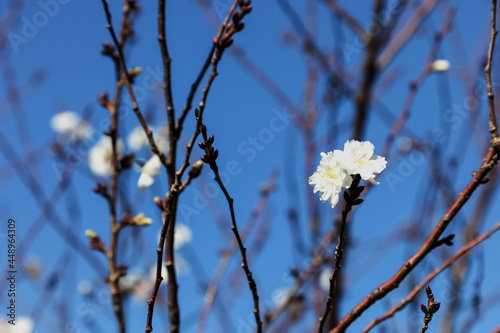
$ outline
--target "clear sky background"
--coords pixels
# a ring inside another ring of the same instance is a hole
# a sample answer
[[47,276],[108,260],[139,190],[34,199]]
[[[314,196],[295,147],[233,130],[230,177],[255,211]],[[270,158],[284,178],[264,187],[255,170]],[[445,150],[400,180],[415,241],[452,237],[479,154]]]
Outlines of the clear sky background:
[[[108,114],[96,101],[102,91],[114,92],[114,71],[111,61],[99,53],[103,42],[110,41],[101,1],[60,1],[50,14],[42,17],[44,0],[29,2],[23,7],[19,22],[9,31],[23,38],[21,42],[7,42],[16,81],[22,90],[22,106],[26,119],[20,129],[6,100],[5,80],[0,83],[0,131],[20,157],[34,149],[37,161],[13,166],[4,155],[0,156],[0,208],[2,220],[0,253],[6,253],[6,219],[16,219],[18,244],[36,220],[45,225],[30,242],[26,258],[42,263],[42,277],[30,279],[25,272],[18,274],[18,315],[38,318],[35,333],[64,332],[59,323],[66,323],[66,332],[93,332],[116,331],[116,322],[100,275],[41,217],[41,209],[28,186],[16,175],[15,168],[33,174],[48,198],[58,183],[57,159],[48,148],[57,136],[50,127],[51,116],[66,109],[89,115],[96,134],[107,129]],[[307,178],[303,171],[304,149],[303,137],[289,118],[259,149],[250,149],[250,141],[292,107],[280,104],[227,52],[220,63],[218,76],[209,95],[204,121],[215,138],[221,170],[232,172],[226,185],[235,202],[237,218],[242,226],[259,197],[259,187],[274,169],[280,171],[276,187],[262,216],[263,225],[268,224],[268,239],[251,263],[263,303],[275,304],[277,294],[294,283],[287,271],[294,265],[305,269],[310,258],[294,250],[287,214],[290,206],[297,207],[302,237],[310,249],[305,191]],[[490,1],[442,1],[387,69],[394,72],[397,84],[377,82],[376,97],[392,115],[399,115],[408,92],[408,83],[417,77],[425,63],[435,32],[441,27],[445,11],[451,6],[457,8],[452,30],[443,43],[438,58],[448,59],[452,64],[449,72],[431,74],[419,91],[406,127],[423,138],[431,138],[436,128],[445,131],[447,138],[438,144],[443,162],[456,155],[460,166],[449,174],[455,196],[466,186],[485,155],[476,146],[487,139],[487,103],[483,66],[489,40]],[[438,194],[435,212],[421,215],[421,199],[430,179],[429,154],[424,154],[422,163],[414,163],[398,150],[406,142],[399,138],[392,149],[386,172],[358,210],[351,225],[352,245],[345,264],[347,279],[342,316],[381,283],[390,278],[419,247],[447,209],[442,196]],[[222,194],[210,195],[212,173],[207,167],[202,176],[185,191],[180,202],[193,214],[179,214],[178,222],[188,225],[193,235],[191,242],[178,250],[191,268],[179,277],[179,294],[183,332],[194,332],[203,298],[200,281],[208,282],[219,262],[219,253],[229,245],[214,220],[218,218],[229,227],[227,206]],[[235,36],[235,43],[301,108],[304,103],[305,57],[295,43],[284,43],[283,34],[294,30],[276,1],[254,1],[252,13],[245,18],[246,28]],[[201,7],[194,1],[167,1],[167,34],[172,63],[174,101],[178,114],[184,105],[187,94],[206,57],[215,33],[202,11],[212,11],[220,22],[227,11],[229,0],[212,0],[209,6]],[[103,199],[91,191],[99,179],[92,175],[87,166],[87,149],[81,149],[67,190],[57,201],[54,212],[78,237],[83,249],[104,268],[107,264],[101,254],[88,250],[84,229],[94,229],[106,242],[109,234],[108,207]],[[151,124],[158,125],[166,120],[161,89],[161,59],[157,41],[156,2],[143,1],[135,25],[136,37],[126,53],[128,67],[143,67],[135,86],[141,108],[151,116]],[[499,325],[499,304],[490,298],[500,297],[499,235],[495,235],[473,251],[474,265],[459,295],[450,295],[450,276],[446,272],[430,284],[444,309],[453,297],[461,297],[466,305],[474,294],[473,281],[480,281],[481,318],[470,332],[488,332]],[[146,192],[135,189],[139,172],[132,170],[125,172],[123,185],[135,213],[143,212],[154,219],[153,225],[138,231],[125,229],[118,262],[128,264],[130,269],[146,274],[156,259],[157,236],[161,226],[160,212],[152,203],[155,196],[164,196],[168,186],[163,173]],[[358,88],[364,53],[346,26],[341,37],[332,35],[336,21],[322,3],[318,7],[318,45],[330,51],[341,42],[355,48],[356,52],[339,56],[352,78],[351,87]],[[351,132],[354,106],[351,101],[343,101],[338,113],[339,130],[332,142],[324,140],[331,129],[327,106],[323,102],[326,84],[323,76],[316,95],[319,117],[315,134],[320,152],[341,149]],[[242,278],[238,255],[233,259],[222,285],[226,287],[237,279],[243,285],[237,300],[221,290],[221,296],[232,310],[230,332],[248,332],[254,326],[251,297]],[[462,227],[471,217],[479,192],[446,231],[457,235],[454,247],[433,253],[409,276],[416,283],[460,247]],[[370,112],[364,139],[373,142],[379,155],[392,124],[384,120],[380,106],[373,106]],[[364,313],[348,331],[357,332],[407,294],[409,285],[406,280],[399,289]],[[467,70],[472,74],[468,81],[478,87],[480,105],[475,140],[467,130],[473,115],[456,111],[468,101],[463,82]],[[418,308],[410,308],[374,331],[407,332],[409,320],[420,326],[423,316]],[[147,307],[129,297],[125,309],[129,332],[144,331]],[[491,203],[481,228],[482,233],[500,221],[498,191],[493,191]],[[139,124],[124,93],[120,131],[128,132]],[[343,2],[346,8],[364,23],[373,15],[367,1]],[[328,205],[321,205],[321,231],[330,231],[334,214]],[[92,282],[95,294],[90,298],[77,294],[77,284],[85,279]],[[167,327],[166,306],[160,306],[155,313],[154,328]],[[414,240],[405,239],[396,232],[411,223],[421,234]],[[181,141],[181,155],[193,128],[194,115],[189,114]],[[119,25],[122,1],[109,1],[115,26]],[[307,332],[315,318],[307,316],[292,331]],[[209,318],[207,332],[219,332],[215,310]],[[293,7],[304,20],[305,1],[294,1]],[[51,290],[47,282],[55,271],[61,277]],[[44,79],[38,84],[29,84],[32,73],[40,73]],[[294,178],[298,190],[286,189],[286,177]],[[435,332],[442,318],[437,314],[431,325]],[[498,82],[498,73],[494,57],[493,82]],[[0,301],[2,309],[8,298],[2,290]],[[463,321],[467,320],[472,311],[463,308]],[[420,292],[417,303],[426,303],[425,294]],[[237,163],[236,171],[226,169],[228,163]],[[0,3],[0,13],[5,13],[7,0]],[[409,9],[413,10],[421,1],[410,1]],[[202,153],[196,146],[192,161]],[[403,180],[396,182],[390,175],[401,175]],[[404,24],[411,11],[402,13]],[[201,97],[200,90],[194,100],[196,106]],[[32,32],[28,26],[38,22]]]

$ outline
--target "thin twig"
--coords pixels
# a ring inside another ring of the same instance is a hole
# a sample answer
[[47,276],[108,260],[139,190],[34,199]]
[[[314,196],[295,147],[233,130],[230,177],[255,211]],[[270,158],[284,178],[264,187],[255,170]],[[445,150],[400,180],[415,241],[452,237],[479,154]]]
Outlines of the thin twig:
[[391,62],[394,57],[403,47],[413,35],[425,18],[427,17],[440,0],[425,0],[420,5],[406,21],[405,25],[400,30],[398,34],[394,36],[385,48],[376,59],[376,65],[380,70],[386,67]]
[[[363,78],[355,98],[356,104],[356,113],[351,138],[355,140],[361,140],[363,136],[366,123],[367,123],[367,116],[369,105],[371,101],[372,89],[376,79],[382,68],[376,64],[376,59],[378,52],[382,45],[382,33],[372,35],[368,42],[362,69],[363,74]],[[374,9],[377,16],[376,22],[382,22],[381,18],[384,2],[383,0],[375,0]],[[382,24],[378,23],[378,29],[382,30]]]
[[200,147],[205,150],[205,155],[201,157],[203,161],[208,164],[214,173],[214,180],[216,181],[223,192],[227,200],[230,212],[232,224],[231,229],[233,232],[239,247],[242,259],[242,267],[246,275],[250,290],[252,294],[254,305],[253,313],[255,317],[257,328],[257,333],[261,333],[263,324],[261,319],[260,312],[259,298],[256,284],[249,266],[248,264],[246,252],[247,250],[243,243],[237,226],[233,204],[234,200],[230,196],[223,183],[219,175],[218,168],[216,161],[219,152],[213,148],[214,136],[212,135],[208,138],[206,126],[202,124],[200,130],[201,130],[204,140],[204,144],[200,144]]
[[129,94],[132,101],[132,108],[145,132],[149,143],[151,147],[151,151],[155,154],[158,155],[163,165],[167,165],[167,161],[165,156],[162,151],[158,148],[154,140],[152,132],[149,128],[144,117],[141,112],[134,92],[132,86],[132,79],[129,72],[127,70],[125,59],[123,51],[122,46],[118,40],[112,24],[111,14],[106,0],[101,0],[102,2],[106,17],[107,23],[107,27],[112,37],[115,46],[118,52],[118,55],[123,74],[124,81]]
[[[170,322],[170,332],[175,333],[179,331],[180,321],[179,307],[177,301],[178,286],[176,280],[173,245],[175,225],[175,220],[178,198],[182,190],[190,183],[187,179],[183,184],[182,177],[190,164],[189,160],[195,143],[200,131],[201,120],[209,91],[217,74],[217,67],[224,50],[231,45],[232,41],[231,37],[237,32],[241,30],[243,26],[241,22],[235,22],[235,18],[240,20],[251,10],[251,6],[241,3],[241,13],[235,14],[236,7],[240,1],[235,0],[218,33],[213,42],[214,46],[214,53],[212,61],[212,72],[207,84],[203,91],[203,94],[195,130],[189,142],[186,147],[186,151],[183,163],[176,173],[174,182],[170,187],[166,204],[164,208],[163,217],[164,224],[161,231],[160,240],[157,249],[157,257],[156,278],[151,297],[148,301],[148,308],[146,328],[145,332],[148,333],[152,331],[152,321],[155,303],[162,280],[161,274],[163,253],[166,240],[166,255],[165,264],[169,278],[168,282],[169,298],[168,302]],[[176,126],[176,131],[181,132],[183,120],[190,108],[185,108],[182,113]],[[197,86],[193,86],[188,101],[189,105]],[[204,67],[198,78],[201,80],[206,69]],[[230,18],[234,18],[232,23],[228,25]]]
[[404,309],[407,305],[413,301],[418,292],[438,275],[467,253],[474,247],[488,238],[500,229],[500,223],[497,223],[494,227],[482,235],[474,239],[465,245],[456,253],[423,279],[417,286],[415,286],[407,296],[383,315],[373,320],[363,329],[362,333],[366,333],[379,324],[392,317],[398,312]]
[[426,61],[422,70],[418,76],[417,79],[410,83],[409,92],[405,100],[401,114],[395,122],[385,142],[381,155],[388,159],[391,147],[395,139],[398,135],[406,122],[410,114],[411,108],[416,97],[419,88],[421,87],[431,71],[431,65],[437,57],[443,38],[449,32],[454,15],[455,10],[450,8],[447,12],[441,28],[434,36],[434,41]]
[[[100,262],[96,261],[94,256],[86,250],[79,237],[73,231],[73,229],[65,224],[63,219],[59,216],[54,206],[56,201],[55,196],[65,190],[70,179],[71,168],[66,164],[62,170],[62,177],[51,196],[48,198],[38,180],[32,173],[29,168],[15,168],[14,170],[33,197],[37,205],[41,209],[42,213],[34,225],[41,226],[44,218],[65,241],[79,253],[80,253],[90,266],[93,267],[98,274],[104,274],[105,269]],[[13,168],[11,161],[19,159],[14,149],[7,139],[0,132],[0,152]],[[34,243],[23,240],[21,246],[25,245],[24,249],[26,252],[28,247]]]
[[168,132],[169,144],[169,153],[167,161],[167,169],[169,180],[169,185],[171,186],[175,179],[175,165],[176,159],[177,141],[180,135],[176,130],[175,125],[175,112],[172,94],[171,79],[171,60],[168,49],[166,39],[165,16],[165,0],[158,0],[158,12],[157,16],[158,24],[158,40],[160,45],[163,67],[163,88],[168,122],[169,134]]
[[494,101],[494,94],[492,86],[491,71],[491,65],[493,56],[496,37],[498,32],[496,29],[496,8],[497,2],[496,0],[492,0],[491,32],[490,42],[488,52],[487,64],[485,68],[485,72],[487,84],[488,99],[490,120],[489,125],[489,130],[491,134],[493,147],[500,147],[500,141],[498,133],[498,129],[496,119],[496,115]]
[[336,231],[332,231],[324,236],[323,240],[317,248],[312,258],[310,266],[301,273],[297,272],[293,274],[296,278],[293,286],[289,290],[283,301],[276,309],[265,314],[264,330],[269,327],[274,320],[289,308],[295,296],[304,283],[320,269],[324,262],[324,257],[329,245],[332,243],[336,235]]
[[345,21],[351,28],[364,42],[368,42],[370,38],[368,34],[364,30],[359,22],[349,13],[345,9],[340,6],[336,0],[323,0],[329,7],[334,14],[340,19]]
[[345,238],[345,233],[347,225],[347,216],[353,206],[361,202],[356,202],[364,187],[358,187],[361,177],[358,175],[354,177],[351,187],[345,191],[344,196],[346,203],[341,213],[341,219],[339,228],[338,239],[335,252],[335,262],[332,274],[329,279],[330,283],[328,295],[324,313],[319,320],[318,333],[323,332],[325,322],[332,308],[335,290],[335,284],[338,273],[341,268],[341,264],[343,253],[343,249]]
[[[215,298],[222,278],[234,253],[238,250],[238,245],[235,239],[229,249],[223,252],[215,273],[209,284],[207,289],[206,289],[204,301],[200,314],[200,318],[198,324],[197,332],[200,333],[205,331],[205,327],[208,316],[215,302]],[[269,196],[275,189],[275,185],[277,174],[277,172],[272,172],[266,181],[267,187],[265,191],[261,191],[260,196],[251,212],[250,216],[244,225],[241,235],[241,239],[245,240],[257,221],[266,206]]]
[[440,306],[440,302],[435,302],[434,296],[431,289],[429,285],[427,285],[426,288],[426,292],[428,299],[428,304],[429,305],[425,306],[421,303],[421,309],[422,311],[425,315],[423,322],[424,320],[424,322],[420,331],[420,333],[424,333],[427,331],[429,323],[430,323],[432,319],[434,314],[439,310]]
[[404,264],[392,278],[378,287],[371,293],[351,311],[344,318],[330,333],[335,333],[344,332],[350,325],[356,319],[373,304],[384,297],[399,286],[399,285],[409,274],[434,248],[434,246],[454,218],[479,186],[484,183],[485,179],[488,174],[499,160],[499,156],[495,149],[490,148],[479,170],[473,173],[473,178],[441,219],[429,237],[416,253],[408,260]]

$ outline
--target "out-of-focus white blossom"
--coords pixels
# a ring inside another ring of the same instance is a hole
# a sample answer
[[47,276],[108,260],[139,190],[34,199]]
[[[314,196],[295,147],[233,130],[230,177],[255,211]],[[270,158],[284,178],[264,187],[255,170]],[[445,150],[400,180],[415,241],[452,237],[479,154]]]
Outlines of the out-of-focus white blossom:
[[349,188],[353,179],[347,174],[343,168],[338,155],[338,151],[333,152],[321,153],[321,161],[316,171],[309,179],[309,184],[314,186],[313,193],[320,192],[320,199],[324,202],[328,201],[331,205],[333,209],[339,200],[339,194],[342,187]]
[[339,158],[344,169],[351,175],[359,174],[363,180],[367,180],[376,185],[380,184],[373,178],[385,169],[387,163],[385,158],[374,154],[374,145],[368,141],[362,141],[352,140],[345,143],[343,151],[336,150],[335,152]]
[[[177,275],[186,275],[190,273],[190,267],[188,261],[185,260],[184,257],[177,253],[174,254],[175,262],[175,270]],[[148,276],[149,280],[153,282],[156,281],[156,263],[151,266]],[[163,276],[162,284],[168,282],[168,272],[165,265],[162,262],[162,278]]]
[[0,323],[0,332],[5,333],[32,333],[34,329],[35,325],[33,321],[30,317],[28,317],[22,316],[24,317],[18,317],[15,321],[15,325],[5,322]]
[[447,71],[450,67],[451,65],[449,61],[444,59],[438,59],[440,60],[435,60],[431,65],[431,71],[436,72],[443,72]]
[[321,272],[319,278],[319,280],[320,286],[323,290],[328,292],[330,289],[330,277],[332,273],[332,269],[330,268],[324,268]]
[[120,291],[124,294],[128,294],[133,293],[133,292],[135,288],[140,282],[143,277],[143,276],[142,272],[138,269],[132,269],[124,276],[120,278],[118,283],[119,285]]
[[406,136],[402,136],[400,137],[399,137],[396,143],[398,150],[402,152],[406,152],[412,149],[413,145],[413,143],[412,139]]
[[[177,249],[176,250],[180,248],[191,241],[193,236],[192,237],[192,232],[190,228],[186,225],[182,223],[177,222],[175,226],[174,235],[174,249]],[[159,231],[157,235],[157,239],[159,242],[161,235],[161,231]]]
[[[149,142],[144,130],[142,126],[136,126],[130,133],[127,138],[127,144],[130,149],[136,151],[138,151],[145,147],[149,147]],[[154,129],[150,127],[151,131],[154,133]]]
[[[142,126],[136,126],[130,133],[127,138],[127,145],[131,150],[138,151],[144,148],[149,148],[150,144],[145,132]],[[153,134],[153,138],[157,146],[164,154],[168,154],[169,147],[168,134],[168,127],[163,125],[156,128],[149,126],[149,128]]]
[[168,135],[169,131],[167,126],[163,125],[158,127],[157,132],[154,137],[156,143],[158,147],[164,154],[168,154],[169,150],[169,144]]
[[51,122],[51,126],[54,131],[59,134],[58,137],[58,142],[61,144],[66,144],[72,141],[78,141],[87,139],[91,137],[93,133],[93,130],[89,123],[85,120],[81,119],[79,115],[72,111],[65,111],[57,114],[52,117]]
[[[161,275],[163,278],[161,284],[164,284],[168,282],[168,273],[165,265],[162,263]],[[156,281],[156,269],[157,267],[155,262],[150,269],[149,274],[149,279],[152,281]]]
[[[105,177],[110,176],[112,171],[111,167],[112,151],[112,143],[111,138],[107,136],[104,136],[90,149],[88,159],[89,167],[92,173],[98,176]],[[124,147],[123,142],[118,138],[116,147],[118,155],[123,153]]]
[[141,170],[141,173],[138,182],[138,189],[142,190],[150,186],[154,183],[154,177],[160,174],[162,165],[160,159],[157,155],[153,155],[144,165]]
[[154,281],[151,281],[149,278],[143,277],[136,285],[132,293],[133,299],[138,302],[142,303],[148,300],[151,295],[151,290],[153,289]]
[[[175,255],[175,259],[176,271],[178,275],[186,275],[190,274],[190,270],[191,272],[190,266],[187,260],[185,260],[183,256],[177,253]],[[174,242],[174,247],[175,245],[175,240]]]
[[289,288],[280,288],[282,289],[277,289],[272,292],[272,299],[275,304],[276,307],[280,307],[286,299],[287,296],[290,291]]
[[92,291],[92,284],[90,281],[86,280],[83,280],[79,282],[77,286],[77,289],[80,294],[85,296],[90,294]]
[[174,233],[174,249],[178,249],[187,243],[189,243],[192,239],[192,232],[190,228],[186,225],[181,223],[176,223]]

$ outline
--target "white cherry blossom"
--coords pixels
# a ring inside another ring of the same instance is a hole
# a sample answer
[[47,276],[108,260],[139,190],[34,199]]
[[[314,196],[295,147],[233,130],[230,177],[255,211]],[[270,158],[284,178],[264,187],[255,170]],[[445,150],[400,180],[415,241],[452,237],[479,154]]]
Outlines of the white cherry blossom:
[[[138,126],[130,132],[127,138],[127,144],[130,149],[134,151],[138,151],[144,148],[149,148],[150,144],[148,139],[142,126]],[[157,128],[150,126],[148,128],[152,131],[154,140],[157,146],[164,154],[168,154],[169,147],[168,136],[168,128],[162,125]]]
[[[98,176],[105,177],[110,176],[112,171],[111,169],[112,147],[111,138],[107,136],[103,136],[100,141],[99,141],[90,149],[88,159],[89,167],[92,173]],[[119,155],[123,152],[124,148],[123,142],[121,140],[117,140],[117,151]]]
[[325,153],[321,153],[321,161],[316,171],[309,179],[309,184],[314,186],[313,193],[320,192],[320,199],[324,202],[328,201],[331,205],[333,209],[339,200],[339,194],[342,188],[343,187],[347,188],[351,185],[352,179],[348,173],[346,173],[339,158],[339,151]]
[[380,184],[374,179],[375,175],[381,173],[385,168],[387,163],[385,158],[374,154],[374,145],[368,141],[362,141],[352,140],[345,143],[343,151],[336,150],[335,152],[340,160],[343,168],[347,171],[348,174],[353,175],[359,174],[363,180],[367,180],[376,185]]
[[192,232],[190,228],[186,225],[181,223],[176,223],[174,233],[174,248],[177,249],[190,242],[192,238]]
[[85,120],[81,119],[79,115],[72,111],[65,111],[57,114],[52,117],[51,122],[51,127],[58,135],[57,141],[61,144],[66,144],[72,141],[79,141],[87,139],[91,137],[93,133],[93,130],[90,124]]
[[141,191],[150,186],[154,183],[154,177],[160,174],[162,165],[160,159],[157,155],[153,155],[142,167],[140,176],[138,182],[138,187]]

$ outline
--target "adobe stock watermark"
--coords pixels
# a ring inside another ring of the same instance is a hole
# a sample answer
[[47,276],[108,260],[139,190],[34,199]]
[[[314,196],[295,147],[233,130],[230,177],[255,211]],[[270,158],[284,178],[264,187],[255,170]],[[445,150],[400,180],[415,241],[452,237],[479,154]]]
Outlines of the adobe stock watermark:
[[[395,192],[397,183],[404,183],[408,177],[412,176],[420,166],[422,166],[435,150],[438,145],[447,141],[450,137],[446,133],[445,129],[438,127],[432,130],[430,134],[430,138],[425,139],[421,142],[423,149],[419,150],[415,150],[411,152],[399,161],[397,168],[393,171],[389,170],[385,171],[380,175],[385,183],[389,186],[390,191]],[[443,122],[448,125],[451,130],[456,130],[466,122],[474,112],[479,112],[480,101],[487,101],[487,90],[484,81],[479,81],[476,87],[474,95],[466,96],[463,102],[455,104],[444,112],[442,116]],[[500,83],[495,81],[491,86],[498,87]]]
[[[269,120],[268,125],[260,129],[257,133],[250,135],[237,145],[237,152],[239,156],[244,157],[245,165],[235,159],[231,160],[224,165],[220,165],[219,173],[222,181],[226,187],[231,183],[231,178],[240,175],[243,171],[245,166],[253,162],[260,152],[266,149],[274,140],[278,134],[284,131],[286,127],[290,124],[293,117],[285,108],[281,109],[274,108],[272,111],[273,116]],[[184,224],[189,224],[192,217],[198,215],[209,206],[210,200],[212,200],[222,193],[218,185],[214,182],[207,182],[201,190],[191,186],[189,190],[192,194],[192,199],[191,203],[180,202],[178,208],[178,215]]]
[[50,19],[54,18],[59,12],[62,5],[68,4],[71,0],[40,0],[36,3],[40,9],[33,14],[33,15],[21,17],[21,22],[22,24],[19,33],[13,32],[8,32],[7,37],[15,54],[18,53],[21,45],[25,45],[29,43],[29,41],[36,37],[39,31],[49,23]]
[[216,0],[212,1],[212,6],[214,9],[219,20],[222,22],[230,11],[230,9],[234,2],[233,0]]
[[59,333],[77,333],[88,332],[88,330],[97,317],[97,314],[103,312],[111,303],[111,298],[109,290],[106,288],[101,288],[96,292],[86,296],[84,300],[77,305],[76,310],[76,316],[79,317],[80,322],[77,322],[76,319],[67,322]]

